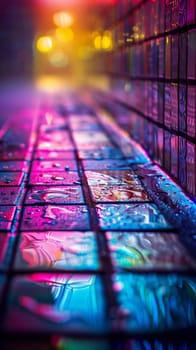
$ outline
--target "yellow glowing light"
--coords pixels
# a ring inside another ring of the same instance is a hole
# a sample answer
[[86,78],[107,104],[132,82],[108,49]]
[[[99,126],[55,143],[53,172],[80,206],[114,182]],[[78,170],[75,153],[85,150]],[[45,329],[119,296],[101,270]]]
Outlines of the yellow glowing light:
[[53,15],[53,20],[56,26],[59,27],[64,27],[62,28],[68,27],[72,25],[74,21],[72,15],[66,12],[58,12]]
[[65,80],[66,79],[55,76],[40,76],[36,81],[36,86],[38,90],[47,93],[53,93],[57,91],[64,91],[65,87]]
[[94,45],[95,49],[100,50],[102,47],[102,39],[101,35],[97,35],[94,39]]
[[69,42],[73,40],[74,36],[73,30],[70,28],[57,28],[56,31],[56,37],[59,41],[64,42]]
[[51,37],[49,36],[41,36],[37,39],[36,44],[37,50],[43,53],[47,53],[47,52],[51,51],[51,50],[53,47],[53,42]]
[[69,61],[69,59],[63,52],[59,51],[60,52],[56,52],[50,55],[48,59],[51,64],[52,65],[58,68],[64,67],[64,66],[68,65]]
[[110,35],[106,34],[102,37],[102,48],[105,50],[110,50],[112,47],[112,39]]

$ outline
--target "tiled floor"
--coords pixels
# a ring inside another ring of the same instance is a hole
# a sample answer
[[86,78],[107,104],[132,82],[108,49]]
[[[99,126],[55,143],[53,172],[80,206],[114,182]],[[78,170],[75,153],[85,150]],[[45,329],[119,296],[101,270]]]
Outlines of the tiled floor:
[[[196,295],[196,261],[192,255],[195,244],[195,229],[194,222],[196,214],[195,204],[166,176],[158,166],[153,164],[144,152],[112,119],[105,116],[94,105],[88,106],[78,97],[72,97],[72,103],[59,105],[54,101],[42,106],[33,118],[31,113],[24,118],[16,114],[11,117],[8,131],[3,135],[0,147],[0,220],[0,269],[1,329],[4,335],[0,349],[18,349],[29,348],[60,349],[111,350],[189,349],[187,336],[194,339]],[[172,344],[181,336],[184,331],[184,340],[176,346]],[[9,339],[12,334],[14,342]],[[88,337],[82,340],[77,337]]]

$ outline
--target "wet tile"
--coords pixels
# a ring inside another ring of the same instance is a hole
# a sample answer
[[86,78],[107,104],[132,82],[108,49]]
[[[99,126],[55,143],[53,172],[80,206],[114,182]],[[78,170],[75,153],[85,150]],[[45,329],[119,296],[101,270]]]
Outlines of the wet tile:
[[3,290],[5,283],[6,279],[4,275],[3,274],[1,275],[0,273],[0,301],[1,303],[2,293],[3,295]]
[[82,192],[82,188],[79,186],[58,186],[54,187],[44,186],[36,186],[32,188],[27,192],[26,197],[25,204],[47,203],[59,203],[63,204],[68,203],[66,204],[77,203],[84,203],[83,193]]
[[58,141],[60,142],[50,141],[46,141],[42,140],[44,141],[39,141],[38,145],[37,146],[37,150],[46,150],[50,149],[54,151],[61,151],[74,150],[74,146],[73,146],[72,142]]
[[44,128],[42,127],[40,128],[39,141],[44,141],[60,142],[64,142],[69,143],[71,142],[68,131],[59,128],[59,129],[54,127],[52,128]]
[[129,185],[133,186],[140,185],[142,189],[143,187],[139,179],[135,174],[133,171],[113,170],[110,170],[106,171],[85,171],[85,175],[87,179],[89,186],[104,185]]
[[29,232],[21,234],[15,262],[15,268],[30,269],[36,268],[41,269],[61,269],[65,270],[69,269],[78,270],[83,270],[87,269],[91,270],[95,270],[99,268],[99,263],[98,250],[95,235],[93,232],[81,232],[77,231],[65,232],[59,231],[51,232]]
[[152,233],[143,232],[137,233],[107,232],[106,235],[113,263],[115,266],[128,269],[142,268],[147,270],[152,269],[169,270],[176,269],[183,270],[196,269],[196,261],[191,257],[186,249],[180,241],[178,235],[170,233],[160,233],[156,232]]
[[106,340],[102,340],[98,339],[94,340],[89,339],[87,340],[79,339],[75,339],[65,338],[59,337],[58,344],[58,349],[67,350],[65,349],[75,350],[79,350],[77,349],[84,350],[111,350],[111,346],[109,344]]
[[14,206],[0,206],[0,231],[7,231],[11,229],[12,221],[13,220],[16,209],[16,207]]
[[140,201],[140,202],[149,200],[149,198],[145,190],[142,190],[140,186],[120,185],[101,185],[99,186],[91,186],[90,188],[92,195],[93,201],[98,202],[111,202]]
[[103,143],[108,141],[108,137],[102,132],[83,131],[82,131],[75,131],[72,133],[76,144],[78,145],[91,143],[91,142],[95,144],[103,144]]
[[0,147],[0,160],[3,161],[21,160],[25,160],[28,155],[28,150],[19,148],[21,147],[12,147],[8,145],[8,147]]
[[99,148],[106,148],[111,147],[113,146],[111,142],[109,140],[106,142],[107,141],[99,143],[93,142],[91,142],[79,144],[75,143],[77,144],[77,148],[80,150],[97,150]]
[[82,162],[85,170],[114,170],[127,169],[131,169],[131,166],[128,160],[123,160],[119,159],[115,160],[110,160],[110,159],[108,160],[83,160]]
[[132,331],[149,333],[159,331],[178,330],[187,328],[196,325],[196,317],[194,312],[192,312],[196,306],[196,279],[192,277],[181,276],[173,274],[165,275],[160,275],[152,274],[148,275],[126,274],[119,274],[115,277],[113,286],[117,293],[117,298],[120,305],[119,313],[124,316],[124,322],[120,324],[127,330]]
[[95,160],[112,159],[122,159],[122,155],[120,151],[116,148],[112,147],[103,147],[101,148],[100,148],[92,150],[79,150],[78,153],[78,157],[81,159],[91,159]]
[[0,187],[0,204],[3,205],[12,205],[16,204],[16,203],[21,192],[21,191],[20,187],[9,187],[5,186],[7,187]]
[[48,151],[50,150],[46,151],[46,150],[44,151],[36,151],[34,155],[34,159],[41,160],[56,160],[71,159],[75,159],[75,156],[73,151]]
[[29,206],[24,208],[23,216],[21,226],[21,230],[28,231],[32,231],[57,230],[55,231],[62,230],[89,230],[89,219],[87,207],[83,205],[75,205],[70,206],[66,205],[47,205],[45,206]]
[[99,276],[92,275],[72,274],[60,274],[39,273],[23,276],[18,276],[13,279],[11,285],[11,291],[8,298],[8,310],[6,314],[6,318],[4,324],[4,328],[8,331],[22,331],[24,333],[30,331],[38,333],[45,331],[55,332],[58,331],[69,331],[83,333],[88,332],[99,333],[105,332],[107,328],[105,317],[105,301],[102,282]]
[[22,172],[4,172],[0,173],[0,186],[19,186],[21,183],[24,176],[24,173]]
[[58,172],[52,172],[48,173],[40,172],[32,172],[30,175],[29,184],[32,185],[49,185],[53,186],[58,185],[75,185],[80,184],[79,174],[76,172],[67,171],[63,173],[62,174]]
[[6,172],[19,171],[23,171],[27,170],[27,163],[23,161],[6,161],[2,162],[1,160],[0,165],[0,171],[3,172],[3,171]]
[[101,204],[96,207],[98,215],[101,228],[105,230],[146,230],[157,229],[155,230],[164,229],[169,229],[173,227],[168,223],[155,204],[151,204],[145,203],[143,204],[139,203],[137,204]]
[[1,233],[0,236],[0,270],[4,270],[3,271],[8,269],[10,264],[13,247],[15,240],[15,235],[7,233]]
[[56,161],[56,160],[54,161],[33,161],[32,164],[32,172],[40,172],[44,171],[51,172],[64,172],[77,170],[76,160],[60,160]]

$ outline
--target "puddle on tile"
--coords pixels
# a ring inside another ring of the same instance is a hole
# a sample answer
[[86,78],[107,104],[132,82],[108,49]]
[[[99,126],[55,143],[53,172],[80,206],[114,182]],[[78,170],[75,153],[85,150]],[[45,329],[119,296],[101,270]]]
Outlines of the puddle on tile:
[[84,203],[84,200],[81,187],[79,186],[60,186],[52,187],[46,186],[44,187],[34,187],[27,192],[25,203],[27,204],[42,203],[63,203],[61,204],[68,203]]
[[88,212],[86,206],[80,205],[60,205],[62,206],[56,205],[48,205],[46,206],[29,206],[24,208],[23,218],[22,220],[21,229],[25,231],[33,231],[40,230],[38,231],[51,230],[89,230],[89,219]]
[[135,274],[127,274],[119,274],[114,277],[114,289],[116,283],[120,284],[121,286],[117,293],[117,297],[120,304],[120,310],[127,310],[126,314],[124,318],[123,328],[130,331],[134,331],[138,333],[146,332],[149,333],[159,331],[177,330],[184,329],[191,327],[195,327],[196,323],[196,319],[194,311],[196,306],[196,279],[193,277],[189,277],[172,274],[166,275],[159,275],[153,274],[144,276]]
[[168,223],[155,204],[151,204],[145,203],[143,204],[139,203],[137,204],[101,204],[96,206],[100,225],[102,229],[107,230],[120,230],[149,229],[169,229],[173,227]]
[[[7,312],[4,326],[6,330],[29,331],[60,331],[64,330],[80,332],[95,332],[97,333],[105,331],[106,327],[105,314],[105,306],[102,283],[100,277],[94,275],[62,274],[37,273],[25,276],[19,276],[14,278],[12,282],[11,291],[8,302],[8,312]],[[15,321],[17,314],[17,323]]]
[[130,201],[128,202],[135,201],[146,201],[150,200],[146,192],[139,187],[135,186],[134,187],[123,185],[108,185],[104,186],[102,185],[100,186],[92,186],[90,187],[93,199],[96,202],[105,202],[110,201],[117,202]]
[[56,231],[54,232],[50,231],[48,232],[30,232],[21,234],[20,240],[15,262],[15,268],[32,269],[30,268],[49,269],[65,269],[84,270],[86,269],[95,270],[99,268],[99,262],[98,253],[95,235],[93,232],[84,232],[74,231],[68,232]]
[[66,171],[62,174],[54,171],[49,173],[37,172],[33,172],[30,174],[30,178],[29,183],[31,185],[52,185],[50,186],[57,185],[73,185],[77,184],[76,182],[80,180],[77,172],[67,171]]
[[177,234],[153,232],[155,233],[143,232],[126,233],[120,232],[107,232],[106,234],[111,255],[114,265],[120,267],[128,269],[142,268],[147,270],[151,269],[170,270],[174,269],[185,270],[196,269],[196,261],[192,259],[185,247],[181,243]]
[[133,171],[113,170],[109,170],[107,171],[85,171],[85,175],[87,179],[89,186],[104,185],[128,185],[139,186],[139,184],[143,190],[143,187],[140,182],[138,178]]

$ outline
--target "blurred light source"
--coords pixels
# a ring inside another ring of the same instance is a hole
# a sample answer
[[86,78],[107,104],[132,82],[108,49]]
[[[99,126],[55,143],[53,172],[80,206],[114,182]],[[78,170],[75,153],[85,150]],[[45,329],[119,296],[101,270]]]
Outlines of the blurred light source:
[[102,38],[102,48],[105,50],[111,50],[112,48],[112,38],[110,34],[111,33],[104,33],[103,37]]
[[36,81],[36,85],[37,89],[43,92],[48,93],[53,93],[59,91],[64,90],[66,85],[65,80],[65,79],[55,75],[56,76],[47,75],[45,76],[40,76]]
[[58,68],[64,67],[69,64],[69,59],[67,55],[63,52],[59,51],[59,52],[52,53],[49,57],[49,59],[48,57],[50,63],[54,66]]
[[56,29],[56,37],[59,41],[64,42],[69,42],[73,40],[74,36],[74,34],[71,28],[60,28],[60,27]]
[[36,46],[37,50],[43,53],[47,53],[47,52],[51,51],[51,50],[53,47],[53,42],[51,37],[49,36],[41,36],[37,39],[36,44]]
[[72,15],[66,12],[58,12],[53,15],[53,20],[55,24],[57,27],[61,27],[63,28],[71,26],[73,23],[73,19]]
[[101,35],[97,35],[94,39],[94,45],[95,49],[100,50],[101,50],[102,44],[102,39]]

